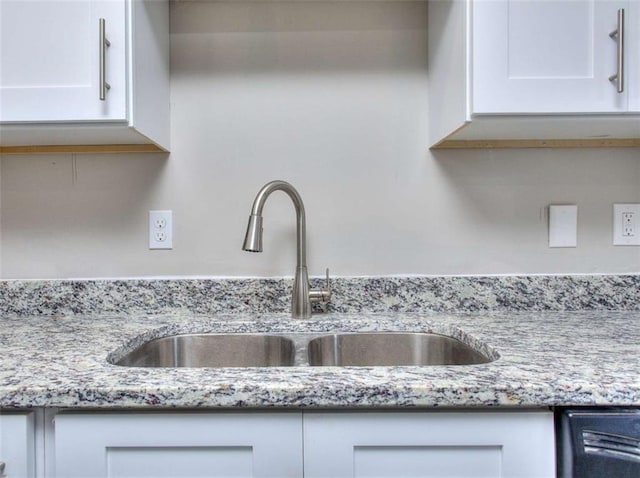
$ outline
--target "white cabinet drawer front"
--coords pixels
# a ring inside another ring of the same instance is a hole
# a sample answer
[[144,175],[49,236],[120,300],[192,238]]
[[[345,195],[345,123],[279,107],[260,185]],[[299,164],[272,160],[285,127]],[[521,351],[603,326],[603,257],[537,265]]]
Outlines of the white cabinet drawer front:
[[247,414],[227,413],[206,414],[194,413],[159,414],[114,413],[98,414],[65,414],[57,416],[55,424],[56,448],[56,472],[58,477],[71,478],[87,478],[98,477],[121,478],[257,477],[300,478],[302,474],[302,418],[300,413],[260,413]]
[[455,477],[473,477],[477,476],[488,477],[500,476],[502,456],[501,446],[412,446],[402,445],[400,446],[378,446],[354,447],[354,477],[364,477],[395,478],[399,476],[406,477],[432,477],[436,478]]
[[223,477],[251,477],[253,470],[253,451],[251,446],[223,446],[146,447],[108,447],[106,452],[108,476],[115,478],[144,477],[158,478],[182,476]]
[[325,413],[305,413],[305,478],[340,478],[345,477],[369,478],[378,477],[463,478],[484,477],[554,478],[555,472],[553,415],[549,412],[420,412]]

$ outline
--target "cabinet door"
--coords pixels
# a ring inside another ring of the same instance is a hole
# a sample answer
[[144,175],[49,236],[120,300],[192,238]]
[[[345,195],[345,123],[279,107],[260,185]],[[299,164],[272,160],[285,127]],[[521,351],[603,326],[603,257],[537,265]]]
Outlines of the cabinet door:
[[4,473],[7,477],[16,478],[35,478],[35,459],[34,442],[35,434],[32,414],[7,414],[3,411],[0,417],[0,462],[5,463]]
[[[628,91],[629,99],[629,112],[640,113],[640,1],[634,0],[629,2],[625,15],[625,20],[626,28],[625,32],[626,38],[626,47],[625,56],[626,74],[625,87]],[[638,134],[640,134],[640,120],[638,123]]]
[[470,412],[440,413],[436,412],[304,413],[305,478],[353,478],[391,477],[452,478],[492,477],[551,478],[555,475],[553,415],[549,412]]
[[300,478],[302,474],[302,419],[300,413],[261,413],[155,413],[151,414],[123,413],[61,414],[55,420],[56,476],[67,478],[125,478],[255,477]]
[[627,111],[627,92],[619,93],[608,78],[617,72],[617,42],[609,36],[617,27],[617,10],[626,6],[627,1],[601,0],[558,0],[550,1],[528,0],[475,0],[473,4],[472,36],[473,40],[472,105],[474,114],[509,113],[586,113]]
[[[54,0],[44,1],[0,0],[0,122],[43,122],[105,120],[123,120],[126,116],[126,71],[125,0],[96,1],[84,0]],[[104,101],[100,101],[100,49],[99,34],[101,17],[105,19],[105,32],[111,46],[105,48],[105,77],[111,87]]]

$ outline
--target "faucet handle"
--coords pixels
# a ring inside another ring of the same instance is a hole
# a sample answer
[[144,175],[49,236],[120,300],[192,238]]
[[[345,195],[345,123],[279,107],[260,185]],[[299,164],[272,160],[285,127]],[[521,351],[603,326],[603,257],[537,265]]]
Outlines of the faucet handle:
[[318,289],[311,289],[309,292],[309,298],[312,303],[319,302],[326,303],[330,301],[331,297],[331,286],[329,274],[329,267],[326,270],[326,279],[325,286]]
[[330,279],[329,268],[326,268],[326,281],[325,279],[326,288],[330,295],[331,288],[330,283]]

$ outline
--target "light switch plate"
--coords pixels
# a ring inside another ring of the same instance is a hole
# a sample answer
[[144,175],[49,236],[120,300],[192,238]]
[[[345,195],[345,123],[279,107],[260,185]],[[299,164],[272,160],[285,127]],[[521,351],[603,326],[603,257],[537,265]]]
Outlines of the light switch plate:
[[558,248],[577,247],[577,205],[549,205],[549,248]]

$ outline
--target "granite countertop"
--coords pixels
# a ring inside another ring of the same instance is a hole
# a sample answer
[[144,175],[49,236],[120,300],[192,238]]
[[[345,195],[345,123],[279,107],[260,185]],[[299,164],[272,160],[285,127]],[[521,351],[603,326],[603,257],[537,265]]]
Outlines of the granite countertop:
[[[294,320],[284,313],[188,315],[109,315],[91,314],[59,317],[43,316],[6,316],[0,319],[0,408],[55,407],[88,408],[260,408],[267,407],[302,408],[441,407],[540,407],[556,405],[640,405],[640,311],[505,311],[462,313],[411,313],[407,312],[318,314],[309,320]],[[393,330],[428,331],[457,335],[467,341],[490,347],[501,356],[494,363],[466,366],[398,367],[319,367],[205,368],[162,369],[119,367],[108,363],[107,355],[121,353],[144,339],[188,332],[314,332]]]

